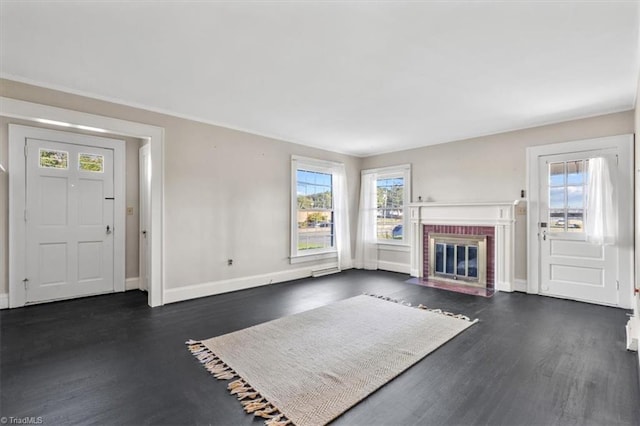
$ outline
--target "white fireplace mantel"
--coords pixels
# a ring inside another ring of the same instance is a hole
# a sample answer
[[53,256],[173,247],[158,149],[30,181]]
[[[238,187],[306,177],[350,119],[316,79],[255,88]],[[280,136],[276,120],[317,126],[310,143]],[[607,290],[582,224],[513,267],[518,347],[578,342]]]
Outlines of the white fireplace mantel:
[[495,228],[495,290],[511,292],[514,287],[514,251],[515,247],[514,240],[515,208],[520,200],[500,202],[426,202],[409,204],[409,208],[411,228],[411,275],[415,277],[424,277],[423,261],[424,249],[424,225],[444,225],[491,226]]

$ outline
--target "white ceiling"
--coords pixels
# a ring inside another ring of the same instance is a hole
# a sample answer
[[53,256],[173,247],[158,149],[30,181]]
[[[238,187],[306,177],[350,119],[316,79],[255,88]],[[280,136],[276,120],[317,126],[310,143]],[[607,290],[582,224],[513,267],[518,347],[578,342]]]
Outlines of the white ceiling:
[[548,2],[544,1],[492,2],[282,2],[189,2],[167,1],[40,2],[0,0],[0,76],[33,83],[335,151],[362,156],[405,149],[633,108],[639,71],[638,2]]

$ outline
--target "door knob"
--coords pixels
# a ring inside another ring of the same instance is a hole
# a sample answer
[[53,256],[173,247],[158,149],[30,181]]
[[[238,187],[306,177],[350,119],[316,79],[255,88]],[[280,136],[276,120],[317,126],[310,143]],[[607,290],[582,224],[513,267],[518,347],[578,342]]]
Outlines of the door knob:
[[145,230],[141,231],[142,234],[146,237],[147,232],[148,231]]
[[109,225],[107,225],[106,228],[106,233],[109,234],[112,232]]

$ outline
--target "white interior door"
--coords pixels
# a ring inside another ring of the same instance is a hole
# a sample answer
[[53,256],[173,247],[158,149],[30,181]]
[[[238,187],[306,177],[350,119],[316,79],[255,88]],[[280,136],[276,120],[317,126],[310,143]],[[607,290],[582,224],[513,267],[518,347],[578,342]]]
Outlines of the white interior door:
[[[587,241],[584,227],[586,214],[587,176],[588,158],[607,157],[613,170],[616,170],[616,154],[611,150],[600,150],[542,156],[538,158],[539,176],[540,180],[539,184],[540,294],[609,305],[619,305],[618,264],[618,247],[614,245],[595,244]],[[617,172],[612,172],[612,182],[615,189],[617,181]],[[618,213],[617,197],[614,189],[614,204]]]
[[114,181],[113,150],[102,148],[27,138],[26,143],[26,263],[27,279],[25,287],[27,303],[84,296],[114,291],[114,243],[113,239],[114,213]]
[[139,191],[140,201],[140,223],[139,254],[140,258],[139,263],[139,270],[140,288],[148,292],[149,286],[149,272],[150,268],[149,247],[148,243],[149,239],[150,209],[151,162],[149,144],[142,146],[139,151],[139,177],[140,187]]

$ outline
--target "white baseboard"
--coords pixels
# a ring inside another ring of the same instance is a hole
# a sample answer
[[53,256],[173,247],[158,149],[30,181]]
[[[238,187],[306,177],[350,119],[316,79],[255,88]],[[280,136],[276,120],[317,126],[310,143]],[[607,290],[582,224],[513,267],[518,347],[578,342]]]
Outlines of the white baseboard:
[[8,309],[9,307],[9,297],[8,293],[0,293],[0,309]]
[[378,261],[378,269],[381,270],[408,274],[411,272],[411,268],[409,264],[400,263],[394,262],[382,261]]
[[140,288],[139,283],[139,277],[133,277],[131,278],[126,278],[125,283],[125,291],[133,290],[137,290]]
[[217,281],[198,284],[177,288],[165,290],[163,299],[165,304],[173,303],[198,298],[255,287],[310,277],[313,270],[335,267],[337,263],[334,262],[330,263],[310,266],[271,273]]
[[514,281],[513,290],[518,292],[522,292],[526,293],[528,288],[528,285],[527,280],[521,279],[515,279]]

